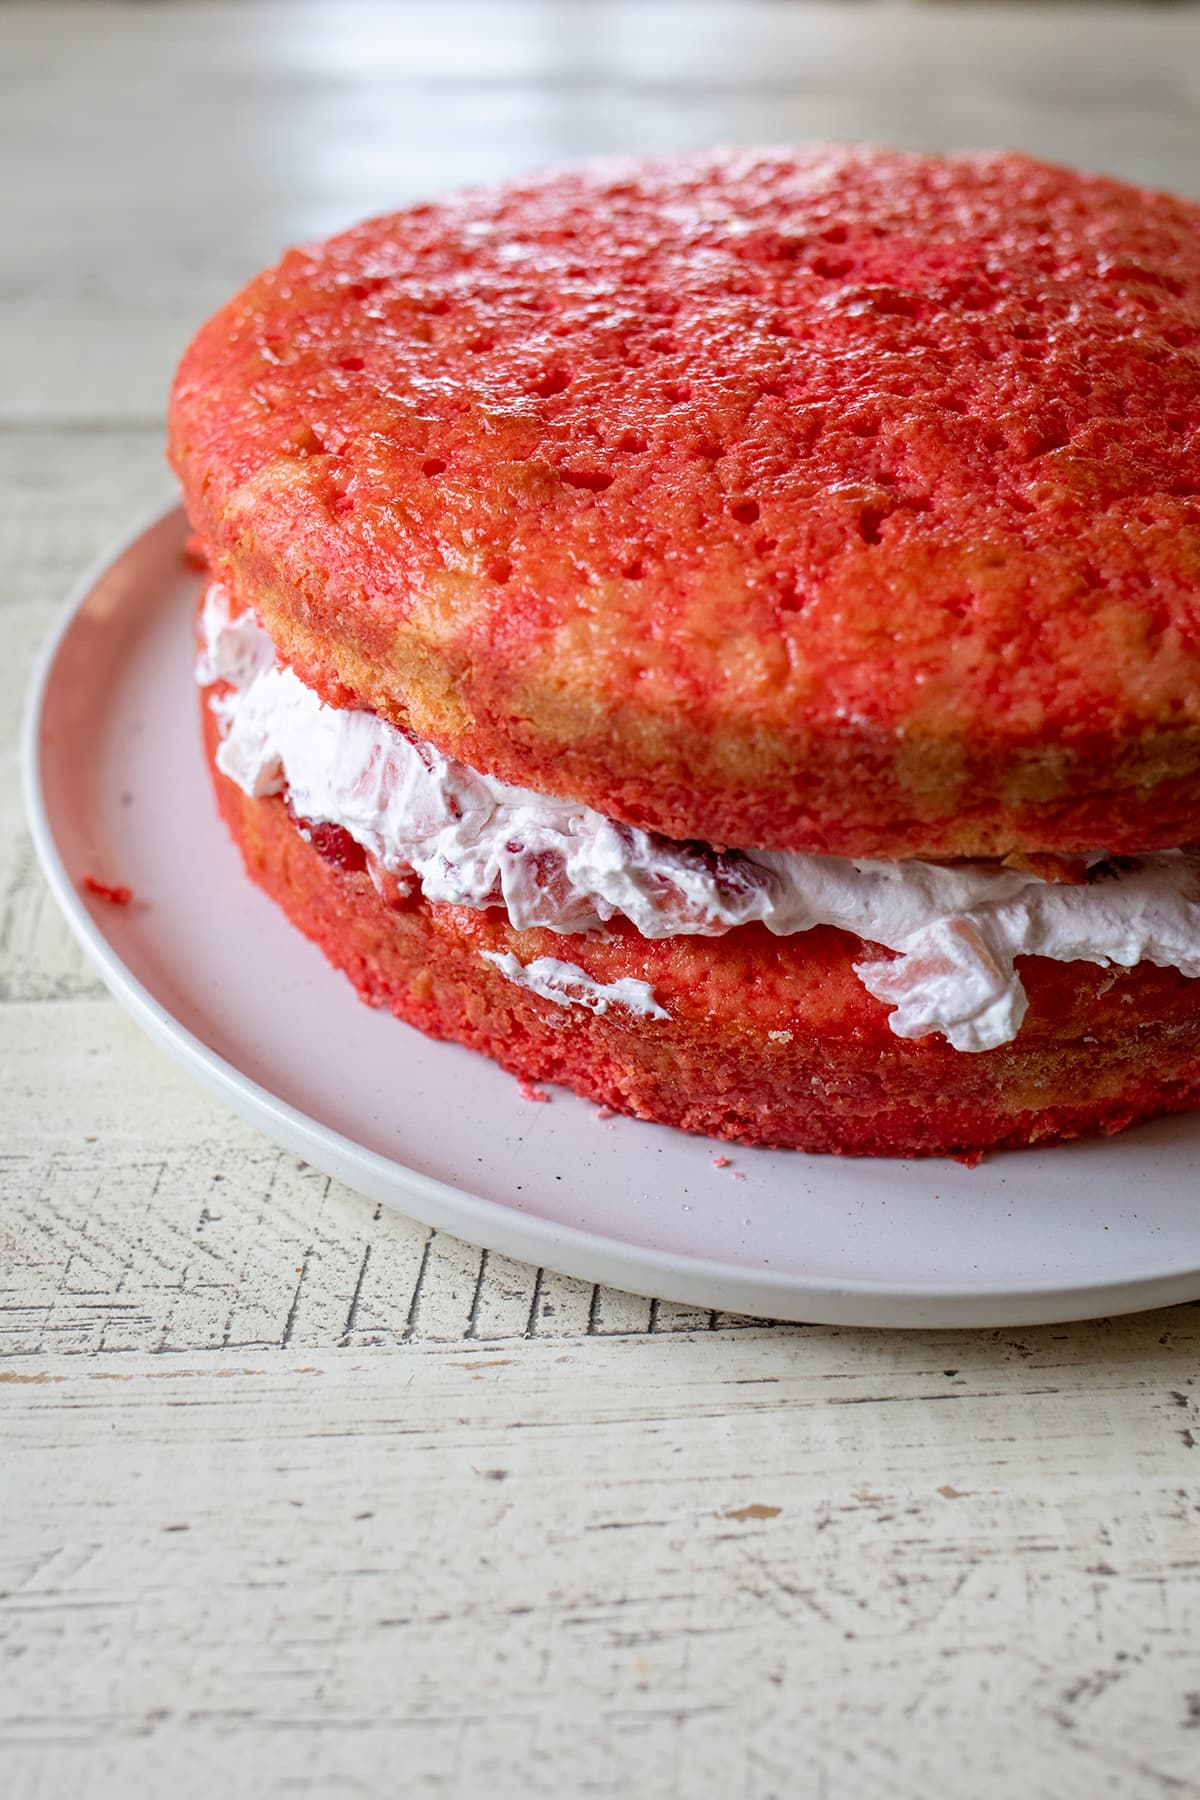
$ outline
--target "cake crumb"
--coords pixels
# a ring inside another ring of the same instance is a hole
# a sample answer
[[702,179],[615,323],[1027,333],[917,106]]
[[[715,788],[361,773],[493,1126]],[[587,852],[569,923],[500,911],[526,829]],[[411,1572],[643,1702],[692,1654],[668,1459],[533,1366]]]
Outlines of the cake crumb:
[[519,1090],[523,1099],[530,1102],[543,1103],[550,1103],[550,1095],[543,1089],[531,1083],[526,1078],[519,1078]]
[[718,1169],[722,1169],[730,1166],[730,1159],[726,1156],[722,1154],[712,1159],[712,1166]]
[[597,1112],[596,1117],[601,1121],[607,1121],[611,1119],[615,1116],[613,1110],[607,1107],[600,1107]]
[[127,886],[109,884],[99,880],[91,874],[85,874],[83,878],[83,886],[88,891],[116,906],[128,906],[133,898],[133,890]]

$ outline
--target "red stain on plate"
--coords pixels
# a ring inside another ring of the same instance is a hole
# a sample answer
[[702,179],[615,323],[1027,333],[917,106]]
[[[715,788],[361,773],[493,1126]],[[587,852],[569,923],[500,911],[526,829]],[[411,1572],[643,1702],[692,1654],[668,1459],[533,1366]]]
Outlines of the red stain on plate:
[[117,906],[128,906],[133,899],[133,890],[127,886],[105,883],[90,874],[84,874],[82,886],[89,892]]

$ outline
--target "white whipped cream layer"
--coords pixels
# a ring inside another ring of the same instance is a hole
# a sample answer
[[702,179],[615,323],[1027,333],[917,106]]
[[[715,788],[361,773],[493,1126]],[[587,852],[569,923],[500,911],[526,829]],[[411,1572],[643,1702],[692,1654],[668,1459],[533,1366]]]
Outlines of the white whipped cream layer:
[[540,926],[565,935],[596,930],[620,914],[648,939],[687,934],[718,935],[755,920],[779,936],[831,925],[895,952],[895,959],[863,960],[855,969],[866,990],[892,1008],[890,1028],[902,1038],[941,1032],[958,1051],[983,1052],[1015,1038],[1028,1004],[1014,961],[1028,955],[1125,967],[1148,962],[1200,977],[1200,851],[1173,850],[1102,865],[1084,885],[1054,883],[992,863],[885,862],[771,851],[716,852],[611,821],[582,804],[537,794],[477,772],[366,712],[327,708],[290,670],[276,666],[273,646],[251,614],[232,615],[225,589],[214,583],[205,597],[196,680],[231,684],[212,704],[223,729],[217,767],[251,797],[285,793],[297,818],[343,827],[381,871],[419,887],[426,900],[480,908],[503,906],[516,929]]
[[545,956],[522,965],[515,953],[480,952],[482,959],[492,964],[511,982],[559,1005],[580,1005],[602,1015],[615,1005],[642,1017],[665,1019],[671,1015],[657,1003],[651,984],[631,977],[624,977],[610,983],[600,983],[574,964]]

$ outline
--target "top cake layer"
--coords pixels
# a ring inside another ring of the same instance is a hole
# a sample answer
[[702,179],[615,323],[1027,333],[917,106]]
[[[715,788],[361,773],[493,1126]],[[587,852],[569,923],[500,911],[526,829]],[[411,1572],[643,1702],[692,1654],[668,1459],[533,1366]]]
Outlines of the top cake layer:
[[192,517],[218,568],[309,683],[334,703],[365,705],[476,768],[673,836],[733,845],[891,858],[1146,850],[1200,840],[1200,206],[1008,155],[943,158],[868,150],[810,149],[607,163],[417,207],[283,257],[206,324],[183,359],[171,406],[171,449]]

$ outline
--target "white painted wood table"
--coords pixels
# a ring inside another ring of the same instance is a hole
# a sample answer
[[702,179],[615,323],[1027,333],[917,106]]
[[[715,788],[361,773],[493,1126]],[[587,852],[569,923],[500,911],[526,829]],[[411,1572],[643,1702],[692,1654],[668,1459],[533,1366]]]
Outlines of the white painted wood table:
[[[897,1335],[755,1325],[605,1291],[506,1262],[377,1211],[239,1125],[142,1040],[106,997],[47,902],[19,816],[12,732],[3,748],[0,1022],[4,1115],[0,1248],[0,1793],[8,1800],[145,1795],[834,1796],[1200,1795],[1200,1310],[1009,1334]],[[205,4],[0,5],[0,378],[5,714],[14,724],[36,647],[81,565],[167,488],[160,421],[172,360],[205,312],[284,243],[457,182],[594,150],[838,134],[929,144],[1006,141],[1200,194],[1200,17],[1192,11],[834,8],[776,3],[370,6],[210,2]]]

